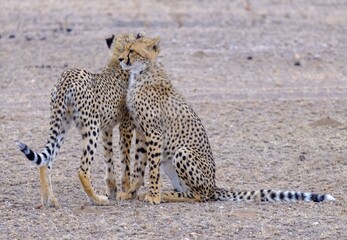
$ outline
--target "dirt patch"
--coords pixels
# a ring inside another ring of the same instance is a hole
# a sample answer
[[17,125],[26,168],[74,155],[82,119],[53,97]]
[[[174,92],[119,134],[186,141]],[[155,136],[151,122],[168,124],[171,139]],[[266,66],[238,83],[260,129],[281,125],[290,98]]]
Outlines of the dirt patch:
[[315,127],[335,127],[342,126],[343,124],[335,120],[330,118],[331,117],[327,117],[316,121],[312,123],[310,123],[310,126]]

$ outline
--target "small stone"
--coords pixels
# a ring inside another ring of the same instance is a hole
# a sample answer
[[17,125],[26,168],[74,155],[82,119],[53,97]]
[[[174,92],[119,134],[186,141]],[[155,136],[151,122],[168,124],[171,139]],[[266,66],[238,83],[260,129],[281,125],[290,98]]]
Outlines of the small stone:
[[14,39],[16,36],[13,34],[12,33],[9,37],[9,39]]
[[294,66],[301,66],[301,65],[300,61],[295,61],[294,64]]
[[294,60],[295,58],[294,65],[295,66],[301,66],[300,59],[301,59],[300,55],[296,53],[295,55],[294,53]]
[[252,60],[254,58],[251,56],[249,56],[248,55],[247,60]]
[[72,28],[68,28],[67,27],[66,32],[71,32],[72,30]]
[[306,159],[307,158],[303,155],[300,155],[299,157],[300,161],[305,161]]
[[36,206],[35,205],[34,209],[39,209],[43,208],[43,205],[41,204]]

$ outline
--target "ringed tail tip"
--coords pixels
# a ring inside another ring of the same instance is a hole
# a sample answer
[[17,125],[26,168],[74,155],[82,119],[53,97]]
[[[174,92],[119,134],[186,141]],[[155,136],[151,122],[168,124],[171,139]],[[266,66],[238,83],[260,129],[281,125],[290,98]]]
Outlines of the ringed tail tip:
[[335,199],[332,195],[329,194],[326,194],[325,199],[327,201],[336,201],[336,197]]
[[21,151],[25,149],[26,147],[26,145],[18,140],[15,141],[15,142],[18,147]]

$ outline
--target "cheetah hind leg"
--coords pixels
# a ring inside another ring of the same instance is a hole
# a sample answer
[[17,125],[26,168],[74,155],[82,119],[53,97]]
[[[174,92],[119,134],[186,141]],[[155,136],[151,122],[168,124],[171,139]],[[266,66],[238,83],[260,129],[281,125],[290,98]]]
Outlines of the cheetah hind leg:
[[185,192],[166,191],[162,192],[161,195],[161,201],[164,202],[201,202],[202,200],[201,196],[191,190],[189,190]]
[[[209,162],[200,156],[198,153],[191,149],[184,147],[182,147],[175,152],[173,160],[173,166],[178,176],[179,180],[184,187],[186,191],[182,192],[162,192],[162,198],[163,202],[203,202],[209,200],[209,195],[211,191],[214,187],[214,162]],[[202,169],[206,169],[206,172],[202,171]]]
[[[167,191],[165,191],[161,193],[161,202],[165,203],[166,202],[192,202],[190,203],[197,202],[201,202],[202,200],[199,194],[192,192],[194,191],[189,190],[185,192]],[[140,193],[142,194],[138,194],[137,199],[144,201],[147,195],[147,193]]]
[[40,183],[42,199],[42,204],[46,207],[52,207],[59,208],[59,204],[57,199],[54,197],[51,184],[50,171],[47,166],[43,166],[39,168],[40,178]]
[[83,188],[85,192],[92,204],[97,205],[105,205],[109,203],[108,196],[97,195],[92,185],[91,178],[90,170],[91,172],[91,164],[94,159],[94,153],[96,152],[98,136],[96,129],[88,128],[90,129],[81,129],[82,136],[90,136],[88,137],[83,137],[82,141],[83,143],[83,154],[81,159],[81,163],[80,167],[78,171],[78,176]]
[[79,178],[83,188],[88,197],[92,203],[92,204],[97,205],[105,205],[109,203],[108,197],[96,194],[91,182],[90,173],[86,173],[82,170],[80,169],[78,173]]
[[[165,191],[161,193],[161,202],[201,202],[209,200],[210,193],[214,188],[214,163],[209,162],[201,157],[194,151],[188,148],[183,147],[176,151],[173,160],[173,168],[175,169],[182,187],[183,185],[186,190],[182,192],[172,191]],[[139,199],[143,199],[146,194],[139,195]],[[206,168],[206,173],[201,170]]]

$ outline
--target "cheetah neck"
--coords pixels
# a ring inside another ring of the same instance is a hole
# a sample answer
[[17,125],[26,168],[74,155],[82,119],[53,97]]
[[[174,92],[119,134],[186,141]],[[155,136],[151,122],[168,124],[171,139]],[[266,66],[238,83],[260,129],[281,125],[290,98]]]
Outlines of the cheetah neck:
[[118,60],[114,58],[112,58],[109,62],[107,66],[103,69],[103,74],[109,75],[111,76],[115,76],[117,80],[120,84],[126,88],[128,86],[128,82],[129,78],[127,73],[125,78],[123,74],[128,72],[122,69]]
[[119,72],[120,68],[121,69],[120,65],[119,60],[118,60],[115,58],[111,58],[111,59],[108,63],[104,70],[104,71],[111,72]]
[[132,67],[130,71],[129,84],[129,88],[131,88],[135,87],[137,78],[139,74],[140,74],[148,67],[145,64],[141,63],[135,62]]

